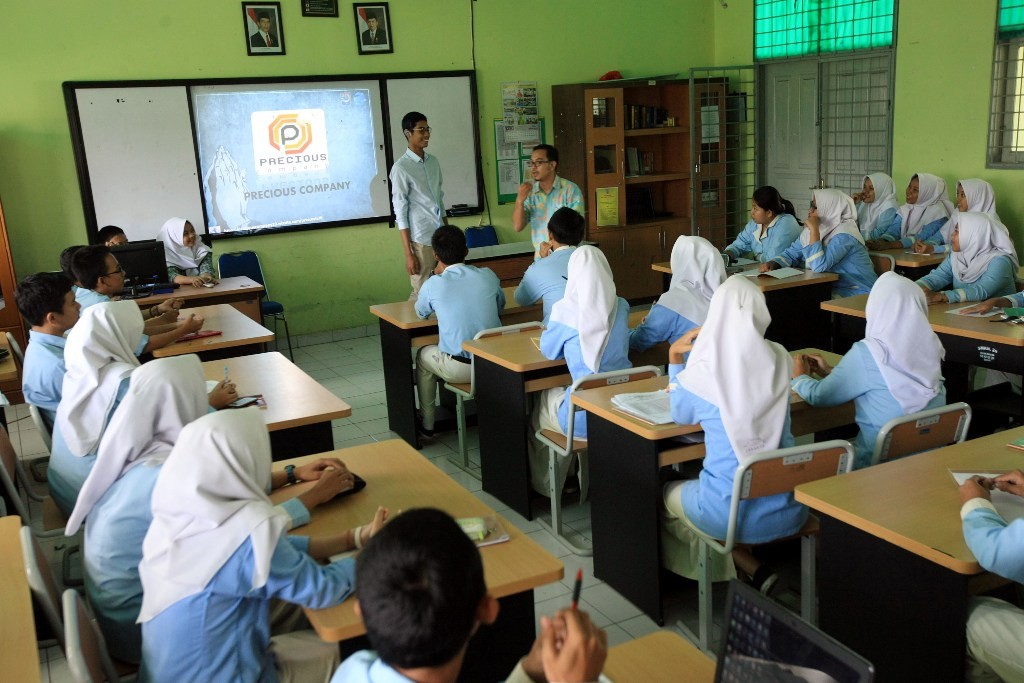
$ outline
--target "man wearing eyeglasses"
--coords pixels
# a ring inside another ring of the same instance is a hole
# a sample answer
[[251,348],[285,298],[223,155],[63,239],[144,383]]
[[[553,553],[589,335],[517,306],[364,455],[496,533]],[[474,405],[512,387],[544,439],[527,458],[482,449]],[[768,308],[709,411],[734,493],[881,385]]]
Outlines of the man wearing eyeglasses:
[[532,180],[521,183],[512,216],[513,226],[516,232],[521,232],[529,223],[532,242],[535,248],[535,258],[544,258],[551,250],[550,244],[546,241],[549,219],[559,208],[568,207],[582,215],[586,212],[581,190],[576,184],[557,175],[558,159],[558,151],[554,146],[541,144],[534,147],[528,166],[531,171]]
[[393,209],[402,242],[406,271],[410,277],[412,289],[409,299],[416,300],[420,288],[437,266],[431,245],[432,235],[441,224],[447,224],[444,211],[441,167],[437,158],[427,153],[431,130],[425,115],[414,111],[405,115],[402,120],[403,132],[409,144],[405,154],[396,160],[390,172]]

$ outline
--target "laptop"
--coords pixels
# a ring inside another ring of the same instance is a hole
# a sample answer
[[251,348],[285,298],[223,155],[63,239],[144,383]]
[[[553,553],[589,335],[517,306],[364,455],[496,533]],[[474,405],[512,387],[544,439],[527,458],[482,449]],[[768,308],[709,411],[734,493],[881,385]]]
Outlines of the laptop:
[[732,579],[729,586],[725,616],[725,630],[719,646],[715,683],[747,683],[754,681],[761,683],[871,683],[874,679],[874,668],[869,662],[845,646],[746,584]]

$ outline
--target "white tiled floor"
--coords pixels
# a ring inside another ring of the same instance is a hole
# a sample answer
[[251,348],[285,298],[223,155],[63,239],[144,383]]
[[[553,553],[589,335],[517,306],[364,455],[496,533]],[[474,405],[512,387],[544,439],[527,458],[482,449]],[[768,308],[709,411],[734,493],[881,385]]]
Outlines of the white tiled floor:
[[[592,558],[577,556],[567,549],[535,521],[528,521],[482,490],[479,480],[458,469],[447,460],[457,449],[457,435],[453,432],[439,435],[420,452],[460,484],[509,520],[565,563],[565,576],[561,582],[535,589],[536,615],[548,614],[567,605],[577,568],[582,566],[585,578],[581,607],[589,612],[596,623],[607,631],[610,646],[656,631],[659,626],[609,586],[594,578]],[[298,348],[294,352],[296,364],[353,407],[353,416],[333,423],[335,447],[340,448],[397,437],[388,427],[379,336],[370,336]],[[8,408],[11,439],[22,458],[45,453],[45,447],[24,406]],[[680,584],[666,600],[666,629],[682,633],[674,624],[682,620],[690,628],[696,628],[696,584],[680,580]],[[52,647],[40,655],[43,682],[62,683],[72,680],[59,647]],[[568,525],[586,537],[590,532],[589,505],[566,508],[565,517]],[[478,437],[473,427],[469,437],[470,456],[475,469],[479,469]],[[718,604],[725,598],[721,587],[716,593]]]

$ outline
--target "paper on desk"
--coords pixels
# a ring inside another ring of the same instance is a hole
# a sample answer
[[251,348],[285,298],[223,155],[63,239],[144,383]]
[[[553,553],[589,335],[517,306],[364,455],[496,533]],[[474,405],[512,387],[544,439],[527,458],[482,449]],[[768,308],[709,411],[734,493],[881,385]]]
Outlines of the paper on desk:
[[973,303],[966,306],[945,311],[950,314],[955,314],[970,317],[989,317],[1003,313],[1002,309],[997,308],[985,313],[963,313],[961,312],[976,305],[976,303]]
[[[1008,523],[1020,518],[1024,518],[1024,498],[1003,491],[993,490],[990,494],[991,500],[996,510]],[[958,485],[962,485],[965,481],[975,476],[990,478],[1005,473],[1004,471],[990,471],[986,472],[968,471],[958,471],[950,470],[951,475]]]
[[540,350],[540,337],[530,337],[530,339],[533,344],[538,351]]
[[672,423],[669,392],[662,390],[650,392],[628,393],[613,395],[611,402],[619,410],[633,416],[656,425]]
[[804,273],[802,270],[788,267],[784,267],[762,273],[755,271],[748,272],[745,276],[752,277],[756,277],[760,275],[766,275],[778,279],[783,279],[800,275]]
[[735,258],[733,262],[736,265],[742,266],[757,263],[755,260],[746,258]]

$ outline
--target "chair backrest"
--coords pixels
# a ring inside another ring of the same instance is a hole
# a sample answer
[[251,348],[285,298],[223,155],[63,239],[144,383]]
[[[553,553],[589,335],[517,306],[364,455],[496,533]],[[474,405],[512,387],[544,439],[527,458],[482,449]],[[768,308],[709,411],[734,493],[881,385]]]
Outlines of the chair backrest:
[[218,263],[221,278],[240,276],[246,276],[264,286],[264,297],[269,298],[265,280],[258,255],[253,250],[223,253],[219,256]]
[[563,454],[567,455],[572,452],[573,441],[575,405],[572,401],[572,394],[578,391],[628,383],[660,376],[664,373],[656,366],[641,366],[639,367],[591,374],[580,378],[573,383],[570,389],[570,394],[565,399],[568,403],[568,423],[566,432],[566,450]]
[[871,260],[876,275],[882,275],[883,273],[895,271],[896,265],[894,257],[890,254],[879,252],[869,252],[869,256]]
[[15,357],[19,370],[23,368],[24,362],[24,354],[19,342],[11,332],[5,332],[6,339],[11,352]]
[[60,611],[60,590],[40,545],[29,526],[21,526],[20,536],[24,566],[30,588],[38,603],[52,632],[63,649],[65,642],[64,626]]
[[[15,450],[6,430],[0,425],[0,482],[15,508],[14,512],[24,521],[30,520],[29,511],[22,498],[15,484],[20,468]],[[24,481],[22,485],[28,485]]]
[[871,463],[873,465],[906,456],[961,442],[966,440],[972,414],[970,406],[962,401],[941,407],[917,412],[891,420],[884,425],[876,438]]
[[121,680],[107,651],[104,639],[97,625],[88,612],[80,596],[70,588],[63,593],[62,603],[65,629],[65,653],[72,677],[76,683],[101,683],[105,681],[116,682]]
[[740,501],[791,492],[798,485],[850,472],[854,462],[854,449],[847,440],[834,440],[824,442],[762,452],[753,456],[747,462],[739,464],[735,473],[727,533],[724,546],[712,545],[717,550],[723,553],[732,552],[736,539]]
[[38,430],[48,452],[52,452],[52,430],[50,425],[48,425],[39,408],[33,404],[28,404],[31,418]]
[[[509,325],[495,328],[490,328],[482,330],[475,334],[473,339],[476,340],[492,337],[524,333],[543,329],[543,323],[534,321]],[[471,396],[475,396],[475,366],[476,358],[473,354],[471,357],[471,371],[470,392]]]

